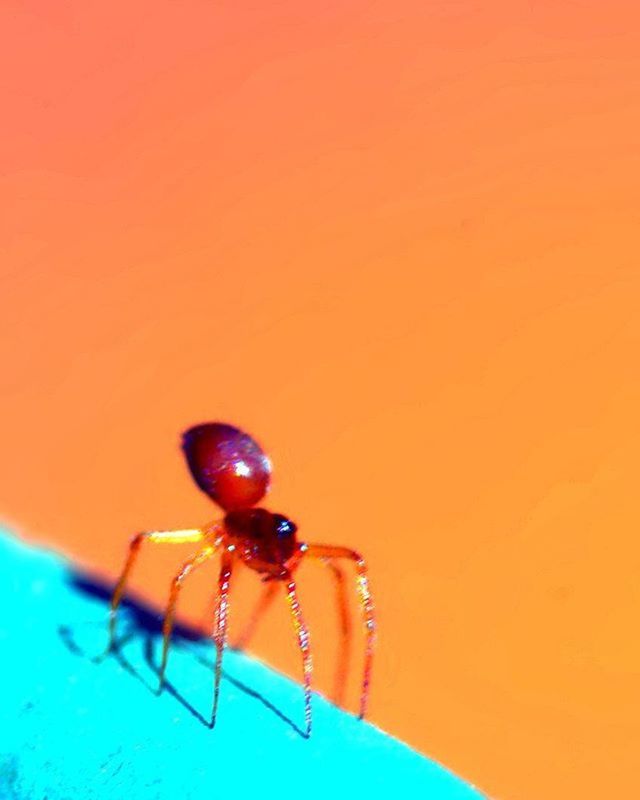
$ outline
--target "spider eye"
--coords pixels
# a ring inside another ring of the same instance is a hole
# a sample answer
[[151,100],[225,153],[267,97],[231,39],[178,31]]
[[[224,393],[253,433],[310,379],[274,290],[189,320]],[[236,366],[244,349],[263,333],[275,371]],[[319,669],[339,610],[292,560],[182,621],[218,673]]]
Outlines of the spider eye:
[[282,539],[291,537],[297,532],[297,526],[292,521],[285,517],[280,515],[276,515],[276,521],[275,528],[277,537]]

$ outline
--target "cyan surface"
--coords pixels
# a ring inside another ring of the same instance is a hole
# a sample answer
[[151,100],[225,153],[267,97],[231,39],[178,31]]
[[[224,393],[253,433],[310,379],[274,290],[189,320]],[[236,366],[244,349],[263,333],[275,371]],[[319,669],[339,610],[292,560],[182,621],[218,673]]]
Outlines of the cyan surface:
[[378,798],[400,791],[414,797],[444,800],[473,800],[481,795],[440,766],[378,730],[314,696],[314,733],[307,741],[294,728],[302,722],[301,688],[252,658],[230,652],[226,655],[218,721],[213,731],[204,723],[211,706],[213,648],[210,642],[176,635],[170,658],[169,690],[158,696],[154,693],[160,645],[155,617],[133,603],[123,607],[120,629],[124,640],[119,657],[113,655],[98,663],[94,659],[104,646],[108,605],[100,587],[76,577],[58,556],[29,548],[0,530],[0,795],[0,800],[145,800],[149,798],[209,800],[226,797],[292,798],[349,797],[356,792],[363,798]]

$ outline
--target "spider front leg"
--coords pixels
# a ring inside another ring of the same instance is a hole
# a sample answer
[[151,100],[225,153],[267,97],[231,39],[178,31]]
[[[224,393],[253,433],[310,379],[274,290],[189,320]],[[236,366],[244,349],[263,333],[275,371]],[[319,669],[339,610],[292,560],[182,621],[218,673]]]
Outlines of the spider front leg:
[[215,546],[206,546],[205,548],[185,563],[183,567],[176,577],[172,581],[168,604],[163,624],[163,648],[161,665],[159,673],[159,678],[158,693],[162,690],[168,657],[168,649],[175,616],[175,610],[179,594],[185,579],[191,572],[214,555],[215,551]]
[[229,551],[225,550],[222,555],[221,566],[218,584],[218,591],[215,611],[214,628],[214,636],[216,647],[216,658],[214,680],[214,691],[211,724],[212,729],[216,721],[219,698],[223,654],[226,642],[226,634],[228,622],[229,591],[233,565],[233,557]]
[[360,554],[348,548],[338,546],[316,545],[303,545],[305,556],[324,560],[347,559],[355,563],[357,574],[357,587],[364,620],[366,637],[364,667],[359,716],[364,719],[367,709],[372,667],[376,628],[373,602],[369,586],[368,575],[365,562]]
[[290,609],[302,656],[303,666],[303,677],[305,700],[305,710],[306,738],[310,738],[312,721],[311,694],[312,662],[309,633],[301,611],[294,579],[290,574],[287,578],[287,598]]
[[142,544],[146,540],[158,543],[193,543],[201,541],[204,537],[204,532],[199,529],[186,529],[188,530],[143,532],[137,534],[132,538],[129,548],[129,552],[123,570],[114,590],[111,603],[109,627],[109,640],[106,652],[110,652],[113,648],[115,643],[116,621],[117,610],[125,590],[127,580],[132,569]]

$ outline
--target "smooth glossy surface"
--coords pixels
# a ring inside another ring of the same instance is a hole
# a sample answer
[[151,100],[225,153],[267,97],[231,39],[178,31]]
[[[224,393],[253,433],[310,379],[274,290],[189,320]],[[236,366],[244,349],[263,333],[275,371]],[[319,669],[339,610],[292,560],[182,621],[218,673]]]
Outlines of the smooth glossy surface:
[[[121,566],[124,537],[141,526],[196,525],[217,509],[192,483],[175,453],[180,431],[201,420],[229,420],[273,445],[275,507],[300,518],[303,535],[347,541],[368,555],[383,628],[371,707],[372,719],[416,747],[438,756],[504,799],[640,798],[638,711],[640,697],[638,464],[640,449],[638,358],[640,336],[638,247],[640,4],[631,0],[403,2],[192,2],[95,3],[71,0],[64,3],[4,2],[0,11],[6,85],[2,108],[0,437],[3,453],[0,512],[51,545],[114,577]],[[326,569],[307,569],[303,601],[313,629],[316,686],[331,693],[335,628],[327,618]],[[254,652],[298,677],[299,656],[277,608],[256,636]],[[135,584],[160,606],[167,600],[167,556],[148,555]],[[202,579],[184,597],[179,613],[199,623],[213,587]],[[282,759],[277,754],[263,785],[281,793]],[[250,596],[240,595],[234,619],[250,612]],[[333,795],[345,790],[336,774]]]
[[203,423],[188,429],[183,435],[182,446],[193,477],[200,488],[226,511],[253,506],[263,498],[269,488],[271,468],[270,461],[256,442],[247,434],[235,427],[224,423]]

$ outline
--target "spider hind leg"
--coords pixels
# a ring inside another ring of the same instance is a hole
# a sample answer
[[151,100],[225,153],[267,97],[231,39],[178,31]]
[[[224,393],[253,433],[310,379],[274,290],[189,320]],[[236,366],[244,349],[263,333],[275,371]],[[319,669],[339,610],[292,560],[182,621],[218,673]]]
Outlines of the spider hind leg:
[[310,544],[305,546],[305,556],[325,560],[344,559],[352,561],[355,565],[356,571],[356,584],[362,612],[365,631],[365,645],[364,664],[359,715],[361,719],[365,717],[368,704],[376,631],[375,615],[373,601],[369,585],[368,573],[365,561],[360,554],[346,547]]

